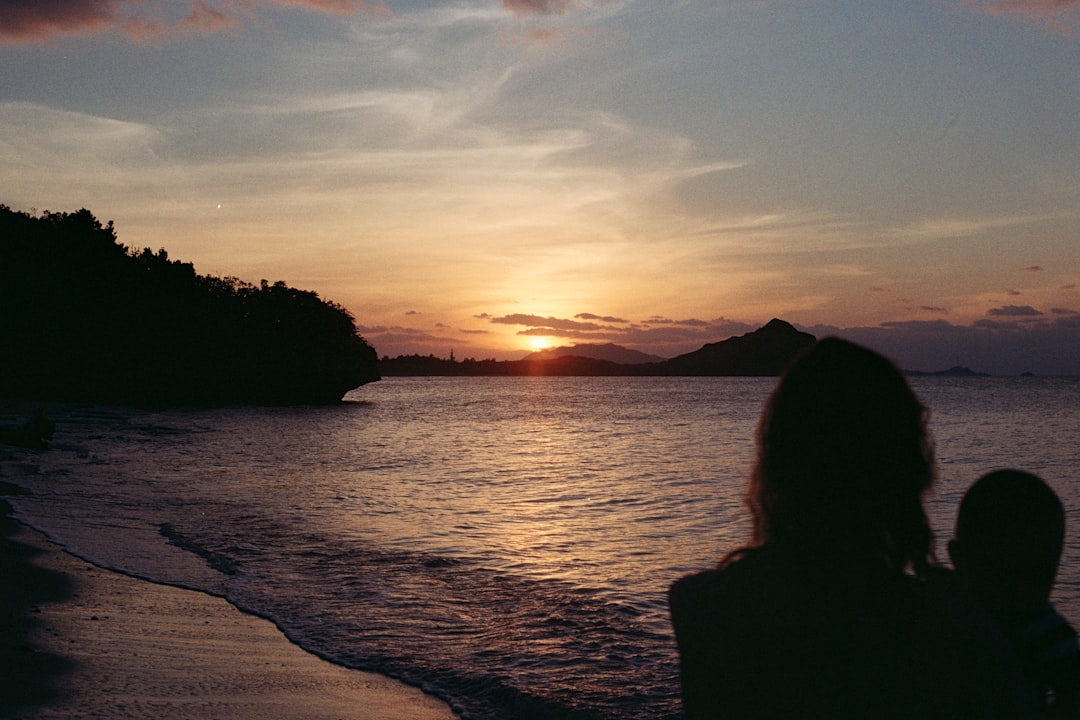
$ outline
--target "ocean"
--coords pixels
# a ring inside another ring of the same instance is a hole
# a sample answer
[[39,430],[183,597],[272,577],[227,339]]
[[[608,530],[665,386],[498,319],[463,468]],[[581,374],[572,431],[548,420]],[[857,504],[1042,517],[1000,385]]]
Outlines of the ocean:
[[[131,575],[222,595],[241,609],[272,619],[295,643],[341,665],[390,674],[446,699],[467,720],[519,718],[680,718],[676,653],[664,598],[670,582],[688,572],[706,567],[745,540],[750,527],[742,499],[754,451],[753,435],[759,412],[775,378],[639,378],[481,377],[477,378],[391,378],[357,389],[335,406],[145,410],[93,405],[50,405],[46,410],[59,426],[50,451],[24,454],[13,480],[34,494],[12,498],[18,516],[82,558]],[[1065,616],[1080,623],[1080,378],[915,378],[911,385],[929,407],[939,463],[939,482],[928,503],[942,558],[958,501],[973,479],[993,468],[1016,467],[1039,473],[1056,489],[1069,510],[1069,538],[1054,600]]]

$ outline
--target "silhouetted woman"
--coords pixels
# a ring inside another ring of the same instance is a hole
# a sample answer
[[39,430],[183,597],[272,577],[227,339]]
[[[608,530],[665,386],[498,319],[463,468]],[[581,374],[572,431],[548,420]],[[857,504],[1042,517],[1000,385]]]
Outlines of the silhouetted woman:
[[686,577],[672,585],[669,602],[679,647],[684,706],[687,718],[962,718],[1011,717],[1011,671],[988,623],[941,587],[923,580],[933,563],[932,534],[921,500],[935,478],[933,452],[926,430],[926,413],[900,372],[882,356],[843,340],[825,339],[804,353],[783,377],[767,403],[757,433],[757,456],[746,500],[754,522],[750,544],[731,553],[714,569]]

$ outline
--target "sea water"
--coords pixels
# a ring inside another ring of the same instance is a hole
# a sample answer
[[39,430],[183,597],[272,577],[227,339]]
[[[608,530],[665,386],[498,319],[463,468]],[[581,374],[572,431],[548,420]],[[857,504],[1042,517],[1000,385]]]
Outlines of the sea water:
[[[47,410],[59,425],[51,451],[27,454],[19,481],[34,495],[14,498],[18,514],[81,557],[125,573],[222,595],[241,608],[272,619],[296,643],[334,662],[400,677],[445,699],[466,718],[678,718],[677,656],[667,614],[665,590],[680,575],[708,566],[745,539],[750,528],[743,503],[757,420],[774,378],[521,378],[390,378],[354,391],[339,406],[185,409],[157,412],[87,405],[54,405]],[[1068,505],[1071,532],[1055,599],[1067,618],[1080,620],[1080,378],[913,378],[912,385],[929,408],[941,474],[928,505],[942,555],[957,504],[969,483],[991,468],[1018,467],[1044,475]]]

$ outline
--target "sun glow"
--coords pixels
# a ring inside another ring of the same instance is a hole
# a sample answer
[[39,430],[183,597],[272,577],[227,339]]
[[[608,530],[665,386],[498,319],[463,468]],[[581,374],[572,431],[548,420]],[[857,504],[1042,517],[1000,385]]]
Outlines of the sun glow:
[[542,337],[534,337],[529,340],[530,348],[535,351],[541,351],[550,348],[552,345],[550,338]]

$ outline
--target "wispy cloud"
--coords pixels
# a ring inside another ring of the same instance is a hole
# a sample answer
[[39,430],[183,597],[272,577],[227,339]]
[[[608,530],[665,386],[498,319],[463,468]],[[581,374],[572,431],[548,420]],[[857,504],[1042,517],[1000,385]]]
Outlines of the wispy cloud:
[[596,331],[602,329],[602,325],[592,322],[583,322],[575,320],[524,314],[513,314],[504,316],[487,318],[491,323],[526,326],[528,330],[522,332],[535,334],[539,331]]
[[55,34],[95,32],[119,24],[123,0],[80,0],[43,2],[39,0],[1,0],[0,5],[0,39],[8,41],[32,41],[45,39]]
[[92,169],[95,185],[104,185],[123,167],[155,162],[163,135],[162,131],[150,125],[48,108],[25,102],[0,102],[0,161],[11,168],[18,168],[27,186],[40,183],[42,191],[52,182],[85,182],[85,171]]
[[936,239],[970,237],[984,234],[990,231],[1035,223],[1045,219],[1037,216],[1003,216],[990,215],[982,217],[949,217],[922,219],[916,222],[899,226],[891,230],[891,234],[897,238],[906,238],[918,241]]
[[557,14],[565,12],[573,7],[575,3],[570,0],[502,0],[502,6],[518,15],[540,15]]
[[592,313],[578,313],[575,317],[576,319],[585,320],[594,320],[607,323],[625,323],[629,321],[623,319],[610,316],[599,316]]
[[[285,6],[292,6],[304,9],[341,14],[353,14],[359,12],[374,12],[380,14],[390,13],[389,8],[382,2],[369,2],[365,0],[262,0],[267,4],[275,4]],[[245,0],[245,4],[253,1]]]
[[1034,317],[1043,316],[1042,312],[1028,305],[1019,306],[1015,305],[1008,305],[998,308],[993,308],[988,311],[988,315],[996,317]]
[[611,342],[663,356],[673,356],[694,350],[707,343],[722,340],[754,329],[753,325],[720,317],[711,321],[693,318],[677,320],[658,315],[636,322],[612,316],[602,316],[584,311],[575,315],[573,319],[521,314],[498,316],[482,314],[475,317],[495,324],[514,325],[522,327],[516,334],[520,336],[537,336],[561,338],[569,342]]
[[1006,16],[1035,22],[1054,32],[1067,35],[1072,35],[1080,22],[1080,0],[965,0],[964,4],[974,11],[996,16]]
[[[40,43],[62,35],[85,35],[117,29],[138,43],[153,39],[181,37],[189,34],[217,32],[255,21],[261,11],[271,7],[288,8],[327,14],[352,15],[364,13],[384,18],[396,15],[386,0],[43,0],[0,0],[0,42]],[[487,8],[447,7],[445,17],[484,17],[494,20],[499,7],[520,19],[554,17],[581,10],[589,11],[595,3],[578,0],[493,0]],[[556,31],[535,29],[526,36],[542,43],[561,36]]]
[[[388,16],[390,11],[384,3],[361,0],[189,0],[183,3],[170,3],[159,0],[140,2],[136,0],[0,0],[0,42],[15,43],[29,43],[47,41],[57,36],[91,34],[111,30],[119,30],[135,41],[221,31],[251,20],[256,17],[259,10],[270,6],[289,7],[315,12],[349,15],[362,12]],[[179,14],[174,7],[178,5],[182,8]]]
[[361,336],[371,342],[382,355],[390,353],[394,355],[415,353],[428,354],[433,346],[439,347],[452,345],[454,341],[452,337],[442,334],[437,334],[421,329],[396,325],[358,325],[357,329]]

